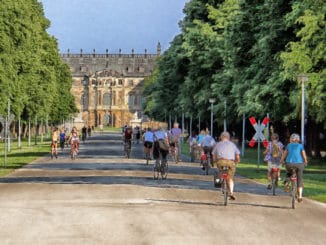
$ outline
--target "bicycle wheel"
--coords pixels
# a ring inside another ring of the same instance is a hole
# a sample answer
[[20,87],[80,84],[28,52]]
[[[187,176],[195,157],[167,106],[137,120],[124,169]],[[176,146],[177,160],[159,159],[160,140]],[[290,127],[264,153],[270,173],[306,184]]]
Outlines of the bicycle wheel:
[[163,163],[162,162],[160,170],[162,179],[166,179],[168,174],[168,163],[167,161]]
[[277,180],[278,177],[276,176],[277,177],[273,176],[272,183],[272,192],[275,197],[276,194],[276,190],[278,178]]
[[149,152],[147,152],[145,156],[146,160],[146,165],[150,164],[149,163]]
[[228,191],[227,180],[224,179],[222,185],[223,189],[222,187],[223,192],[224,204],[224,206],[227,206],[228,200]]
[[160,170],[159,172],[160,164],[159,159],[156,159],[155,164],[154,162],[153,172],[153,176],[154,180],[159,178]]
[[292,201],[291,205],[292,203],[292,209],[295,209],[296,207],[296,201],[297,189],[296,184],[293,180],[291,183],[292,183],[292,187],[291,196],[292,198],[291,203]]
[[74,148],[73,153],[73,160],[77,159],[76,158],[76,150]]

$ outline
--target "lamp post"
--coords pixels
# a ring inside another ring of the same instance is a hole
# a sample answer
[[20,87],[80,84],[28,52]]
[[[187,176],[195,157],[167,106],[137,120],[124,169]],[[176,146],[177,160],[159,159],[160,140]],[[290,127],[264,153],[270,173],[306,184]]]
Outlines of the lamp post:
[[211,131],[210,129],[211,133],[212,138],[213,136],[213,103],[215,103],[216,99],[214,98],[210,98],[209,101],[211,104]]
[[301,137],[302,145],[304,145],[305,134],[305,130],[304,126],[305,122],[305,82],[308,81],[308,76],[304,74],[299,74],[298,77],[298,79],[301,84]]
[[226,118],[226,99],[224,102],[224,130],[222,131],[226,132],[227,131]]

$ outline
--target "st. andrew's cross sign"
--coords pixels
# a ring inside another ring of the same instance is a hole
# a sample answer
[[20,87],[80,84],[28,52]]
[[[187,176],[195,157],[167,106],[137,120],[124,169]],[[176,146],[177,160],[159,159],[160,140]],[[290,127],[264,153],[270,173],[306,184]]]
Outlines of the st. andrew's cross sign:
[[252,125],[256,131],[255,135],[253,137],[249,143],[250,148],[251,147],[254,147],[255,143],[258,141],[259,144],[261,141],[266,148],[268,145],[268,140],[266,140],[265,135],[264,137],[263,131],[268,123],[269,122],[269,118],[267,117],[265,117],[262,123],[257,123],[254,117],[250,117],[249,119]]

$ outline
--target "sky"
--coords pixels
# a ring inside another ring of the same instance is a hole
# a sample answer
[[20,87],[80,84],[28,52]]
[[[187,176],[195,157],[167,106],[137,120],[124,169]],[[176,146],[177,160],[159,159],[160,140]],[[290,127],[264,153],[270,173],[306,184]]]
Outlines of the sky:
[[59,49],[60,53],[66,53],[69,48],[71,53],[79,53],[82,48],[84,53],[92,53],[94,48],[97,53],[104,54],[106,49],[111,53],[118,53],[120,48],[122,53],[131,53],[132,48],[137,53],[143,53],[146,48],[148,54],[156,53],[157,42],[161,42],[162,51],[166,50],[175,36],[181,32],[178,24],[184,17],[183,9],[185,4],[188,0],[38,0],[43,4],[45,15],[51,22],[51,27],[47,30],[49,34],[55,36],[58,41]]

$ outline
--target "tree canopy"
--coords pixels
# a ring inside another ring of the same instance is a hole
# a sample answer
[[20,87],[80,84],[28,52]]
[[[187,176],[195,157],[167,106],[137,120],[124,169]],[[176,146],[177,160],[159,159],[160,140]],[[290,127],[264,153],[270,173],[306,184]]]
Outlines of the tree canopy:
[[163,110],[171,112],[178,111],[182,108],[194,117],[200,117],[209,120],[209,97],[218,99],[214,106],[215,119],[218,124],[224,116],[224,104],[227,103],[227,114],[229,122],[238,123],[242,118],[242,114],[250,115],[261,117],[269,113],[273,120],[286,124],[291,121],[300,119],[300,107],[301,85],[298,81],[298,74],[306,74],[309,78],[306,84],[307,118],[315,124],[321,124],[326,128],[325,86],[326,46],[326,33],[325,23],[326,3],[322,0],[295,0],[291,1],[277,0],[210,0],[189,0],[184,9],[185,17],[180,23],[181,33],[175,37],[170,46],[160,58],[155,74],[147,79],[145,90],[146,101],[145,106],[146,111],[150,116],[163,121]]
[[45,18],[42,5],[36,0],[19,0],[15,1],[7,0],[1,0],[0,11],[0,114],[7,115],[7,101],[9,100],[11,104],[11,112],[15,115],[16,119],[20,118],[24,121],[36,118],[43,119],[47,118],[55,123],[67,118],[70,114],[76,111],[73,95],[70,92],[72,80],[69,67],[63,63],[58,52],[57,40],[46,32],[51,23]]

